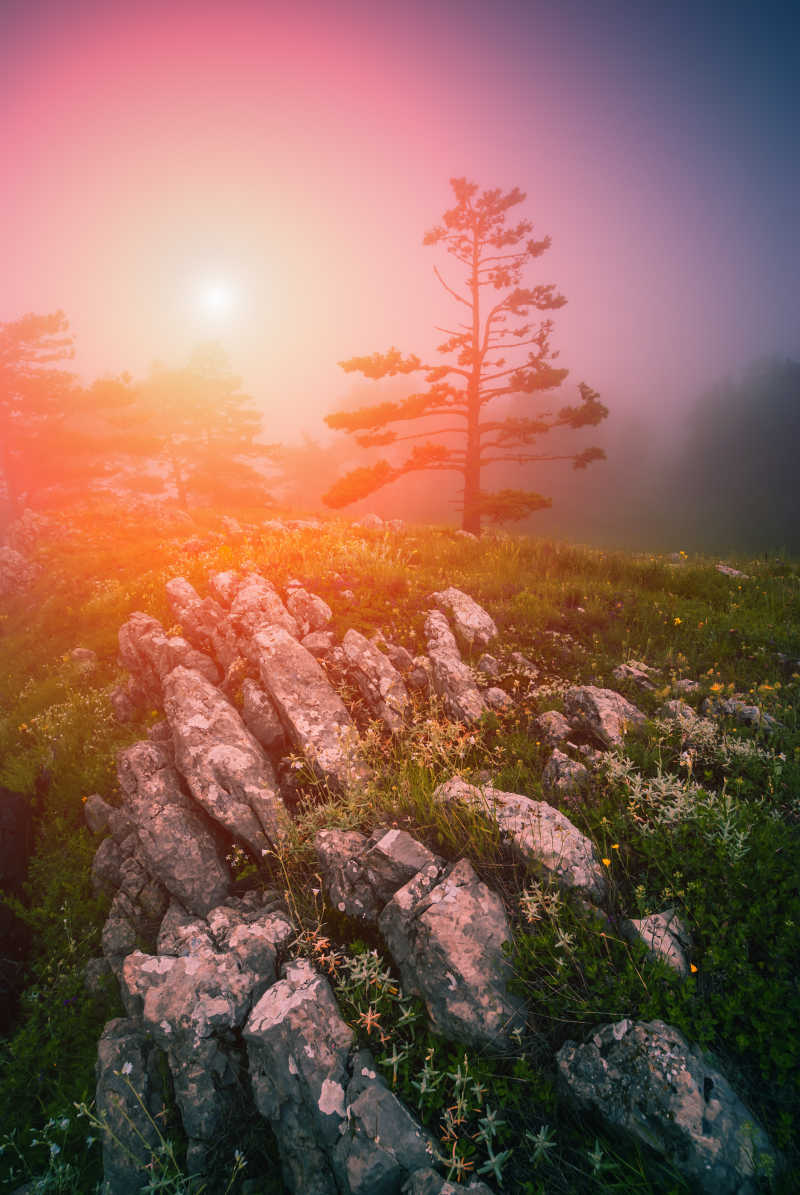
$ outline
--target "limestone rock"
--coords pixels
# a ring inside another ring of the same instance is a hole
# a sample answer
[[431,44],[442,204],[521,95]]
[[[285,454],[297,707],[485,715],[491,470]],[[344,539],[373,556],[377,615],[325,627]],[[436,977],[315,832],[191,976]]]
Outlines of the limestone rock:
[[690,934],[674,908],[670,908],[659,914],[653,914],[642,919],[623,920],[620,926],[620,933],[629,941],[641,941],[646,947],[651,957],[660,959],[684,978],[690,974],[688,954],[692,944]]
[[364,777],[366,770],[360,755],[357,731],[343,703],[329,683],[319,663],[281,626],[272,626],[255,634],[253,642],[262,684],[275,706],[292,744],[327,781],[338,786],[345,786]]
[[84,805],[84,817],[88,828],[94,834],[105,833],[108,829],[108,820],[113,808],[98,794],[92,794],[86,798]]
[[296,621],[285,607],[274,587],[266,579],[255,573],[248,573],[242,580],[237,589],[230,608],[231,623],[240,637],[240,642],[250,640],[258,631],[270,626],[279,626],[295,639],[299,637],[299,629]]
[[672,699],[665,702],[658,710],[658,716],[669,721],[677,722],[687,730],[697,721],[697,715],[692,707],[682,700],[678,699]]
[[392,733],[398,733],[402,730],[409,700],[405,684],[387,657],[371,642],[356,630],[350,629],[345,634],[342,643],[348,673],[357,686],[373,714],[382,720]]
[[646,720],[645,715],[636,707],[615,691],[594,686],[571,687],[566,693],[564,699],[565,713],[574,729],[591,735],[601,746],[608,748],[621,744],[625,733],[629,730],[643,726]]
[[161,701],[163,679],[177,666],[196,669],[213,685],[221,679],[219,670],[211,658],[190,645],[187,640],[179,636],[167,636],[159,622],[147,614],[135,611],[120,629],[118,635],[120,657],[124,665],[153,701]]
[[177,577],[167,582],[165,587],[169,603],[174,616],[181,626],[185,636],[198,648],[216,658],[223,670],[227,670],[238,654],[236,634],[228,623],[225,610],[214,598],[201,599],[192,585],[185,578]]
[[246,727],[268,754],[279,754],[285,749],[287,741],[283,725],[273,704],[268,695],[258,683],[250,678],[245,678],[242,683],[242,718]]
[[571,733],[571,727],[565,716],[554,709],[543,713],[536,718],[534,723],[537,733],[543,741],[553,746],[557,746],[568,739]]
[[780,725],[774,717],[764,712],[757,706],[746,702],[738,698],[724,698],[712,695],[703,700],[700,707],[700,712],[706,716],[715,717],[728,717],[734,719],[739,724],[769,732],[773,731]]
[[581,1109],[598,1116],[611,1128],[623,1132],[660,1154],[685,1176],[693,1189],[712,1195],[749,1195],[757,1190],[759,1168],[778,1163],[778,1156],[762,1127],[736,1095],[725,1076],[706,1059],[698,1046],[690,1046],[680,1032],[661,1021],[642,1022],[622,1021],[599,1028],[582,1046],[568,1041],[557,1054],[559,1082]]
[[374,831],[368,839],[354,831],[320,830],[315,838],[315,845],[324,881],[332,902],[341,913],[375,923],[379,914],[394,893],[418,872],[430,864],[441,865],[441,861],[427,848],[404,831],[396,829]]
[[241,582],[240,576],[234,569],[209,575],[209,586],[212,595],[223,607],[230,607]]
[[432,869],[427,867],[396,893],[379,918],[379,926],[399,970],[405,990],[423,998],[434,1031],[476,1047],[502,1048],[508,1044],[512,1030],[524,1024],[524,1007],[520,999],[509,994],[506,987],[512,968],[501,947],[512,938],[502,902],[477,876],[468,860],[462,859],[418,901],[414,898]]
[[305,636],[312,632],[319,632],[324,630],[332,619],[332,611],[325,601],[317,595],[307,592],[302,586],[291,590],[286,602],[287,608],[296,621],[301,636]]
[[159,879],[167,890],[189,910],[201,915],[224,900],[228,893],[230,877],[221,851],[207,824],[183,792],[177,772],[170,766],[164,753],[156,744],[140,742],[120,753],[117,768],[126,810],[136,827],[143,857],[150,872]]
[[619,681],[628,680],[644,691],[653,691],[655,687],[650,679],[653,669],[644,662],[631,659],[615,668],[613,672],[614,678]]
[[505,713],[513,709],[514,703],[511,697],[502,689],[496,686],[491,686],[484,692],[483,697],[488,708],[498,713]]
[[717,571],[724,575],[729,577],[749,580],[751,576],[731,566],[721,563],[717,563],[715,567]]
[[412,666],[404,678],[409,689],[419,693],[425,697],[430,697],[434,691],[433,668],[429,656],[415,656],[412,661]]
[[305,635],[301,641],[303,647],[317,658],[323,658],[328,655],[335,646],[336,640],[335,635],[329,631],[316,631]]
[[498,630],[494,621],[486,611],[468,595],[451,586],[444,590],[433,593],[432,599],[437,607],[452,618],[456,636],[460,644],[467,650],[486,648],[498,636]]
[[289,818],[281,799],[273,770],[263,751],[234,708],[218,690],[195,671],[178,667],[164,679],[164,708],[173,734],[176,762],[194,797],[215,820],[258,855],[280,841],[288,828]]
[[690,678],[683,678],[674,682],[673,689],[677,693],[689,694],[699,692],[701,688],[700,682]]
[[479,658],[476,665],[476,670],[488,678],[496,679],[500,677],[501,671],[501,666],[499,660],[494,656],[488,653],[484,653]]
[[454,719],[470,724],[477,722],[486,710],[485,704],[468,668],[461,659],[455,639],[444,615],[438,611],[430,611],[426,618],[424,627],[431,667],[434,690],[442,699],[446,712]]
[[158,1121],[163,1105],[157,1067],[158,1053],[145,1031],[130,1019],[118,1018],[107,1023],[99,1040],[96,1070],[96,1114],[105,1126],[102,1132],[104,1191],[108,1195],[138,1195],[148,1183],[150,1176],[146,1166],[159,1144]]
[[571,759],[567,755],[556,748],[552,753],[543,771],[542,778],[542,791],[545,796],[551,798],[562,798],[568,801],[579,800],[585,795],[589,779],[588,769],[582,764]]
[[285,966],[283,978],[267,990],[253,1009],[244,1028],[253,1093],[258,1111],[271,1123],[279,1146],[284,1180],[289,1190],[300,1195],[337,1195],[338,1191],[330,1160],[340,1136],[340,1127],[345,1117],[345,1090],[349,1080],[348,1060],[354,1033],[342,1020],[329,983],[305,960],[297,960]]

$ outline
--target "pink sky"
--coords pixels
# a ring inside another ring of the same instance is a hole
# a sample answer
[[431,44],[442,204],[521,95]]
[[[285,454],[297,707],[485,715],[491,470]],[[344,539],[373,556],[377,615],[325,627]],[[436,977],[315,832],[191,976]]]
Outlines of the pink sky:
[[[352,384],[335,363],[345,357],[395,346],[425,354],[441,339],[432,327],[452,320],[452,306],[431,273],[436,254],[420,241],[450,201],[448,178],[465,174],[482,185],[524,188],[536,233],[554,237],[533,281],[554,282],[570,302],[556,317],[556,341],[573,384],[585,378],[618,410],[668,406],[761,352],[797,353],[798,323],[788,301],[796,276],[797,239],[781,252],[780,218],[788,220],[797,181],[778,116],[785,96],[764,93],[768,80],[783,77],[765,47],[760,76],[727,78],[754,38],[725,43],[710,24],[660,29],[630,18],[631,6],[612,2],[601,22],[595,5],[445,2],[411,5],[370,3],[89,3],[10,0],[3,10],[5,208],[0,320],[63,306],[78,338],[77,366],[87,377],[126,369],[141,375],[155,357],[177,365],[203,336],[218,337],[269,417],[270,436],[323,432],[320,418]],[[737,86],[773,104],[746,128],[732,97]],[[228,314],[202,310],[203,288],[214,281],[228,287],[236,299]]]

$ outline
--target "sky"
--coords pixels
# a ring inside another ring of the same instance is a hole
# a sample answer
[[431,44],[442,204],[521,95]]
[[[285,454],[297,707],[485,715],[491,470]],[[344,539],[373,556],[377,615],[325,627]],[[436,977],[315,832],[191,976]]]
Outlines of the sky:
[[790,3],[623,0],[524,0],[282,1],[3,0],[0,10],[0,152],[4,168],[0,321],[63,307],[77,339],[76,367],[87,380],[105,373],[145,374],[154,360],[179,365],[201,339],[219,339],[264,413],[270,439],[323,433],[322,415],[339,405],[354,382],[336,362],[393,346],[427,356],[441,339],[434,325],[452,325],[454,306],[432,274],[434,263],[457,286],[457,266],[421,240],[451,202],[450,177],[466,176],[483,187],[522,188],[527,199],[517,210],[554,243],[529,273],[530,282],[553,282],[569,301],[555,316],[554,343],[573,383],[589,381],[612,410],[675,422],[687,399],[761,354],[799,355],[800,171],[794,121],[800,106],[800,45]]

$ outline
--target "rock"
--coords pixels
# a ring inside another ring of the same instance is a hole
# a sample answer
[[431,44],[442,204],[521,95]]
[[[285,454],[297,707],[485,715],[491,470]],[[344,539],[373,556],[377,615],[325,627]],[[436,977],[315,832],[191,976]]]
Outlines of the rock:
[[432,673],[433,686],[437,695],[441,697],[445,710],[450,717],[471,725],[478,721],[485,711],[486,707],[474,681],[470,669],[462,662],[455,639],[444,615],[438,611],[430,611],[426,617],[424,627]]
[[404,682],[387,657],[364,636],[352,628],[345,633],[342,644],[348,674],[357,686],[373,715],[381,719],[392,734],[402,731],[409,702],[408,694]]
[[425,697],[429,697],[434,693],[433,669],[430,659],[426,656],[415,656],[412,661],[412,669],[404,676],[408,689],[419,693]]
[[368,529],[382,529],[384,526],[384,520],[378,515],[374,513],[369,513],[352,525]]
[[290,613],[294,618],[298,626],[300,636],[305,636],[312,632],[319,632],[324,630],[330,622],[333,616],[330,608],[324,600],[317,595],[308,593],[303,587],[291,589],[286,604]]
[[625,733],[632,729],[642,727],[646,721],[645,715],[621,695],[612,690],[591,686],[571,687],[564,696],[565,713],[573,729],[590,735],[603,747],[608,748],[621,744]]
[[368,839],[356,831],[320,830],[315,837],[315,845],[325,886],[331,901],[340,912],[373,923],[377,922],[379,914],[394,893],[418,872],[429,865],[441,865],[441,861],[434,854],[403,830],[376,830]]
[[498,687],[492,686],[485,691],[483,695],[484,700],[488,708],[498,713],[505,713],[514,708],[514,703],[512,699],[505,691]]
[[468,651],[485,648],[497,637],[498,631],[495,622],[485,610],[468,595],[452,586],[444,590],[432,593],[432,599],[437,607],[452,618],[456,636],[461,646]]
[[673,690],[678,693],[689,694],[700,691],[701,686],[698,681],[688,678],[683,678],[674,682],[673,686]]
[[509,657],[509,665],[512,671],[520,673],[531,682],[535,682],[539,675],[539,670],[534,663],[521,653],[517,651],[512,651]]
[[497,679],[500,675],[501,671],[501,667],[499,661],[492,654],[483,653],[477,662],[476,669],[484,675],[493,679]]
[[84,969],[84,987],[88,995],[92,997],[101,997],[108,991],[113,974],[107,959],[103,957],[93,957],[88,960]]
[[542,778],[542,791],[544,796],[551,798],[562,798],[568,801],[579,800],[586,794],[589,778],[588,769],[582,764],[571,759],[558,749],[554,749],[543,771]]
[[133,681],[132,677],[128,682],[113,689],[109,696],[109,700],[115,720],[122,725],[135,721],[145,704],[146,696]]
[[92,794],[85,799],[84,806],[84,817],[88,828],[94,834],[106,833],[108,829],[109,816],[112,811],[112,807],[106,803],[99,794]]
[[447,1180],[428,1166],[417,1170],[411,1175],[403,1187],[401,1195],[493,1195],[491,1189],[484,1183],[476,1179],[472,1179],[468,1186]]
[[335,635],[329,631],[316,631],[305,635],[301,641],[303,647],[317,658],[323,658],[332,650],[335,645],[336,641]]
[[229,624],[223,607],[212,598],[201,599],[191,584],[185,578],[177,577],[167,582],[165,587],[169,603],[174,616],[181,626],[186,638],[201,650],[216,657],[223,670],[227,670],[238,655],[237,638],[233,629]]
[[627,680],[636,685],[644,691],[653,691],[655,687],[649,678],[653,672],[652,668],[642,661],[630,660],[625,663],[621,664],[614,669],[613,674],[614,678],[619,681]]
[[111,1195],[139,1195],[151,1178],[147,1166],[160,1143],[157,1117],[161,1117],[164,1107],[158,1073],[158,1051],[144,1031],[131,1020],[119,1018],[107,1023],[99,1040],[96,1070],[96,1115],[103,1124],[102,1135],[104,1181],[103,1191]]
[[261,524],[261,531],[270,533],[276,535],[283,536],[289,534],[289,527],[279,520],[267,520]]
[[456,537],[468,540],[475,542],[479,542],[479,537],[473,533],[463,529],[459,529],[454,532]]
[[281,626],[272,626],[254,635],[253,644],[263,686],[276,708],[293,747],[300,751],[325,780],[337,786],[345,786],[365,777],[366,769],[360,754],[357,731],[343,703],[329,683],[319,663]]
[[740,724],[770,733],[781,725],[774,717],[764,712],[757,706],[746,702],[738,698],[723,698],[712,695],[705,698],[700,706],[700,713],[710,717],[726,717],[731,718]]
[[560,812],[544,802],[538,802],[521,795],[503,792],[488,785],[482,790],[455,776],[437,788],[432,795],[436,801],[463,801],[493,818],[517,855],[547,877],[552,879],[565,889],[574,889],[595,903],[602,903],[606,894],[605,872],[592,843]]
[[241,576],[236,571],[230,570],[209,575],[209,586],[212,595],[223,607],[230,607],[241,583]]
[[609,1128],[621,1131],[660,1154],[686,1178],[692,1189],[712,1195],[753,1195],[759,1186],[756,1175],[780,1160],[762,1127],[736,1095],[725,1076],[706,1059],[698,1046],[690,1046],[679,1031],[659,1020],[641,1023],[624,1020],[600,1028],[582,1046],[568,1041],[557,1054],[559,1083],[581,1110],[599,1116]]
[[13,548],[8,546],[0,546],[0,597],[22,592],[32,583],[38,572],[38,567]]
[[401,645],[397,645],[390,642],[384,642],[382,646],[383,652],[389,659],[395,669],[402,675],[409,673],[414,666],[414,661],[408,650]]
[[246,727],[268,754],[278,754],[284,751],[287,741],[284,729],[277,712],[267,693],[252,678],[245,678],[242,683],[242,695],[243,701],[242,718]]
[[96,893],[103,891],[111,896],[121,885],[120,867],[121,861],[120,848],[113,838],[108,837],[101,842],[95,853],[91,868],[91,881],[93,889]]
[[295,960],[284,967],[284,978],[267,990],[253,1009],[244,1029],[253,1094],[258,1111],[273,1127],[280,1154],[284,1181],[289,1190],[300,1195],[337,1195],[338,1189],[331,1163],[346,1113],[344,1092],[349,1081],[348,1059],[353,1040],[352,1030],[343,1022],[329,984],[306,960]]
[[247,644],[257,632],[271,626],[281,627],[293,638],[299,638],[299,629],[296,621],[284,606],[274,586],[258,574],[250,573],[245,575],[237,589],[230,610],[231,623],[239,636],[241,643]]
[[680,699],[671,699],[664,703],[657,712],[659,717],[671,721],[677,722],[687,729],[697,722],[697,715],[692,707]]
[[520,999],[507,993],[507,983],[512,973],[510,962],[503,953],[503,944],[512,939],[502,902],[477,876],[468,860],[464,859],[455,864],[445,876],[418,899],[421,883],[424,890],[433,870],[430,864],[394,895],[379,918],[379,926],[400,972],[405,991],[422,997],[435,1032],[476,1047],[504,1048],[510,1041],[511,1032],[524,1024],[524,1007]]
[[565,741],[570,737],[571,731],[570,725],[566,718],[557,711],[551,710],[543,713],[535,719],[534,725],[543,742],[555,746]]
[[98,654],[91,649],[82,647],[74,647],[69,654],[71,659],[78,665],[82,672],[88,673],[94,670],[98,664]]
[[263,751],[234,708],[217,689],[195,671],[178,666],[164,680],[164,709],[173,734],[176,763],[195,799],[221,825],[259,856],[285,838],[290,818],[281,800],[274,772]]
[[163,680],[175,667],[180,666],[197,670],[213,685],[220,681],[220,673],[215,663],[210,657],[194,648],[184,638],[177,636],[167,637],[159,621],[146,614],[135,611],[120,629],[118,635],[120,656],[124,665],[153,701],[161,702]]
[[182,790],[179,775],[170,765],[162,749],[155,744],[140,742],[119,753],[117,770],[126,810],[135,825],[143,856],[149,871],[161,881],[168,892],[189,910],[202,915],[225,899],[229,890],[230,877],[221,851],[207,824]]
[[374,1059],[368,1050],[356,1052],[351,1064],[352,1077],[346,1089],[344,1130],[334,1151],[333,1168],[342,1190],[352,1195],[378,1195],[382,1192],[398,1191],[402,1182],[410,1173],[428,1165],[435,1140],[426,1133],[377,1072]]
[[751,579],[749,575],[723,563],[717,563],[715,567],[717,571],[726,576],[733,578],[737,578],[747,580]]
[[685,979],[690,973],[690,964],[687,956],[692,946],[691,936],[674,908],[670,908],[659,914],[654,914],[639,920],[623,920],[620,926],[621,935],[629,941],[640,941],[646,946],[650,957],[662,960]]

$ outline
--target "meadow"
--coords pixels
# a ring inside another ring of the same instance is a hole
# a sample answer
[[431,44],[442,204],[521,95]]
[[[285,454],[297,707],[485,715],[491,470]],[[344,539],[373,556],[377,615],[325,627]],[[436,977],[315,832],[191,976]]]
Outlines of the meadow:
[[[118,802],[115,756],[161,716],[157,709],[124,726],[112,717],[108,693],[124,677],[117,664],[117,630],[134,609],[172,625],[163,584],[183,575],[205,595],[209,572],[257,568],[279,588],[295,577],[332,606],[334,631],[380,632],[415,655],[424,650],[422,627],[431,592],[453,584],[488,609],[500,628],[500,657],[520,651],[539,668],[535,684],[502,677],[514,707],[469,729],[447,720],[436,704],[417,699],[405,732],[391,739],[367,718],[355,690],[346,696],[359,721],[374,778],[343,795],[330,792],[296,761],[293,840],[278,858],[257,861],[240,852],[229,860],[238,884],[281,889],[299,930],[293,949],[312,958],[331,977],[343,1011],[399,1094],[441,1141],[441,1170],[458,1180],[478,1174],[496,1190],[535,1195],[578,1192],[689,1193],[679,1174],[578,1116],[556,1088],[554,1055],[563,1043],[619,1018],[663,1019],[713,1054],[788,1161],[782,1175],[763,1174],[764,1189],[791,1192],[800,1163],[800,563],[785,556],[726,561],[746,576],[723,575],[712,558],[620,553],[489,531],[477,542],[445,528],[365,529],[338,520],[284,535],[259,530],[223,537],[214,511],[197,512],[194,545],[98,507],[52,524],[30,553],[41,571],[26,593],[0,599],[0,786],[28,795],[34,807],[35,841],[23,893],[6,898],[31,935],[15,1020],[0,1043],[1,1181],[7,1191],[91,1192],[102,1176],[93,1107],[95,1047],[104,1022],[123,1013],[113,982],[90,994],[85,986],[85,964],[97,955],[107,902],[91,890],[90,868],[97,841],[85,826],[82,805],[92,792]],[[450,860],[468,856],[481,877],[503,896],[515,935],[508,949],[530,1015],[512,1056],[493,1058],[431,1035],[419,1005],[401,991],[379,939],[325,905],[312,840],[322,826],[370,830],[396,823]],[[584,799],[564,811],[594,843],[610,874],[610,911],[632,917],[676,906],[693,936],[692,974],[684,980],[628,942],[603,933],[582,907],[514,862],[492,823],[473,811],[432,801],[433,790],[454,774],[538,799],[550,748],[535,729],[538,714],[560,707],[565,690],[575,683],[614,687],[648,715],[646,731],[605,756]],[[207,1190],[272,1195],[282,1191],[270,1130],[257,1120],[234,1126],[218,1147],[217,1177]],[[692,737],[657,714],[664,701],[680,694],[697,710],[706,697],[739,695],[777,720],[772,732],[703,717]],[[198,1191],[183,1173],[180,1134],[167,1118],[147,1191]],[[634,658],[654,668],[652,691],[612,677],[617,665]],[[77,646],[96,652],[94,666],[71,656]],[[240,511],[243,526],[263,520],[263,513]]]

